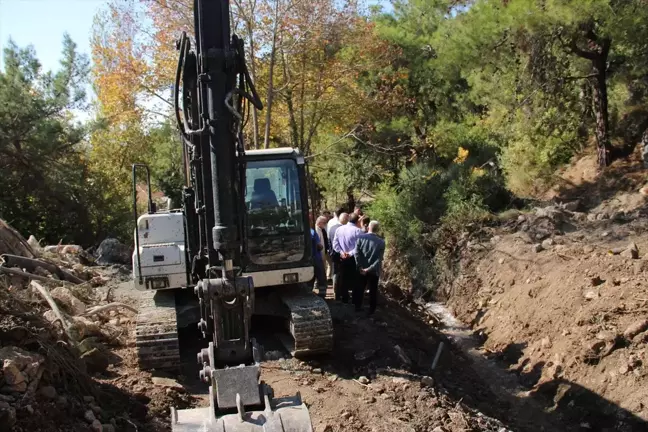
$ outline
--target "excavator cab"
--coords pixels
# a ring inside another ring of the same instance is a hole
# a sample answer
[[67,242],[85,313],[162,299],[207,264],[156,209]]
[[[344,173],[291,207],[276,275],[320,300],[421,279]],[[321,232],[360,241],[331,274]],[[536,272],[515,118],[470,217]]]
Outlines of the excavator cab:
[[[253,150],[245,153],[245,211],[243,217],[246,243],[243,247],[243,272],[253,278],[254,288],[311,283],[314,277],[312,250],[310,244],[310,225],[308,210],[308,197],[305,176],[305,161],[298,149],[279,148],[267,150]],[[189,288],[194,287],[187,275],[191,274],[191,245],[186,245],[186,239],[192,235],[191,230],[186,230],[187,220],[186,214],[192,209],[156,211],[155,204],[149,196],[147,213],[138,216],[137,203],[137,170],[146,170],[148,195],[151,191],[149,169],[141,164],[134,164],[133,169],[133,207],[135,222],[135,249],[133,253],[133,272],[135,288],[143,291],[150,290]]]
[[244,192],[246,205],[245,225],[247,241],[244,266],[244,272],[253,277],[255,288],[311,282],[314,276],[308,215],[308,202],[305,177],[305,162],[299,151],[291,148],[247,151],[245,155],[245,179],[246,187]]

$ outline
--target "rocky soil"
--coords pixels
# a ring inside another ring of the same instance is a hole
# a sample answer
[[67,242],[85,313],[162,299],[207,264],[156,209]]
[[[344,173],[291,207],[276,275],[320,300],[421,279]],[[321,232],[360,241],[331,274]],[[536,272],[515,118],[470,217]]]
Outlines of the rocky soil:
[[266,362],[263,366],[263,379],[274,387],[276,394],[287,395],[300,391],[310,410],[315,430],[320,432],[349,431],[490,431],[505,432],[511,429],[495,417],[504,418],[506,409],[477,377],[460,353],[448,348],[447,341],[435,371],[431,367],[440,342],[444,340],[427,324],[427,317],[423,314],[416,314],[392,301],[386,301],[372,319],[354,312],[352,306],[330,301],[334,318],[336,343],[334,352],[330,357],[304,362],[293,359],[284,359]]
[[[73,246],[42,247],[30,238],[31,255],[50,268],[10,266],[13,261],[6,256],[0,279],[0,431],[170,431],[169,409],[172,405],[179,409],[207,404],[204,385],[196,385],[194,374],[175,376],[154,376],[138,369],[134,346],[134,314],[129,305],[136,301],[136,294],[129,289],[130,269],[120,264],[107,265],[111,261],[125,262],[127,250],[110,242],[93,254]],[[413,311],[390,299],[384,299],[376,315],[371,318],[353,312],[352,306],[330,301],[335,324],[336,344],[332,355],[303,362],[292,358],[284,351],[270,351],[263,365],[262,379],[272,385],[278,397],[301,392],[309,407],[316,431],[491,431],[504,432],[511,429],[496,417],[506,418],[506,409],[470,369],[462,355],[446,344],[434,371],[432,365],[442,339],[429,324],[431,317],[419,311]],[[188,340],[182,349],[193,354],[195,341]],[[65,274],[77,283],[62,281],[58,274]],[[105,266],[97,265],[97,256],[101,257]]]

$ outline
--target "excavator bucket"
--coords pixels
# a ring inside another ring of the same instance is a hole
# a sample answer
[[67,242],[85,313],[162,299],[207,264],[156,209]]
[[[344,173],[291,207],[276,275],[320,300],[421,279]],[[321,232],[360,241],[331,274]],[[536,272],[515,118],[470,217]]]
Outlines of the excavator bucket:
[[299,393],[293,397],[279,398],[273,399],[269,388],[261,383],[265,406],[263,410],[245,412],[240,397],[237,397],[237,412],[218,417],[214,415],[215,411],[213,405],[214,398],[210,391],[211,406],[209,407],[180,410],[172,409],[172,432],[313,432],[309,411],[302,401]]

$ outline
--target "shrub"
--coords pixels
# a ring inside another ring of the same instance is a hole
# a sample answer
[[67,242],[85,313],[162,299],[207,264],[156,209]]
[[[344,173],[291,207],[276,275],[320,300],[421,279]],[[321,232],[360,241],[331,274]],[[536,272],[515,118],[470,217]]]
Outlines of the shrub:
[[381,223],[387,236],[389,247],[397,250],[409,269],[412,287],[420,293],[428,292],[436,286],[437,275],[451,270],[455,258],[454,250],[460,234],[471,224],[485,221],[493,211],[499,211],[508,205],[510,197],[504,186],[504,179],[496,172],[481,168],[473,168],[469,163],[469,153],[461,147],[455,162],[445,169],[436,169],[423,163],[402,171],[396,187],[382,186],[369,210]]

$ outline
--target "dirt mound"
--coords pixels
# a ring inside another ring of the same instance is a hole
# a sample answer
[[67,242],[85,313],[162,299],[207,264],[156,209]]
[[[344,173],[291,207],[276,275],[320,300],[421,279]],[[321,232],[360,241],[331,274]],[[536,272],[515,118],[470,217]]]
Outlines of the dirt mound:
[[[194,400],[181,386],[158,385],[150,374],[139,371],[134,352],[134,310],[124,302],[115,302],[113,288],[126,276],[120,267],[105,267],[87,266],[95,261],[78,246],[56,246],[43,248],[33,239],[32,256],[2,255],[0,266],[0,431],[95,431],[157,431],[170,430],[169,415],[171,405],[181,408],[190,406]],[[5,252],[16,253],[21,251],[13,247]]]
[[93,369],[95,358],[89,361],[64,335],[62,331],[53,329],[51,324],[41,317],[42,309],[37,303],[25,302],[4,287],[0,289],[0,362],[3,366],[0,376],[0,430],[7,431],[158,431],[169,430],[169,406],[184,407],[190,406],[193,400],[180,386],[156,385],[150,374],[138,370],[136,358],[132,355],[134,323],[122,318],[121,329],[124,335],[102,343],[90,340],[103,347],[99,355],[106,367]]
[[573,162],[562,169],[556,175],[556,185],[543,198],[547,201],[556,201],[560,202],[578,200],[581,211],[590,211],[596,214],[615,211],[631,212],[645,205],[644,194],[637,193],[646,182],[646,172],[644,168],[641,154],[641,150],[638,146],[629,157],[614,161],[611,166],[602,172],[598,170],[596,154],[592,151],[576,157]]
[[[563,206],[550,206],[534,210],[505,225],[481,233],[483,238],[473,240],[460,264],[461,274],[447,290],[450,295],[448,305],[463,322],[470,324],[483,339],[482,352],[516,375],[520,385],[573,428],[586,427],[590,430],[642,430],[648,427],[648,328],[648,221],[645,217],[646,205],[642,195],[628,190],[620,192],[624,196],[634,193],[636,200],[631,208],[611,194],[605,199],[589,200],[589,212],[571,211],[588,209],[582,202]],[[635,188],[638,181],[625,179]]]

